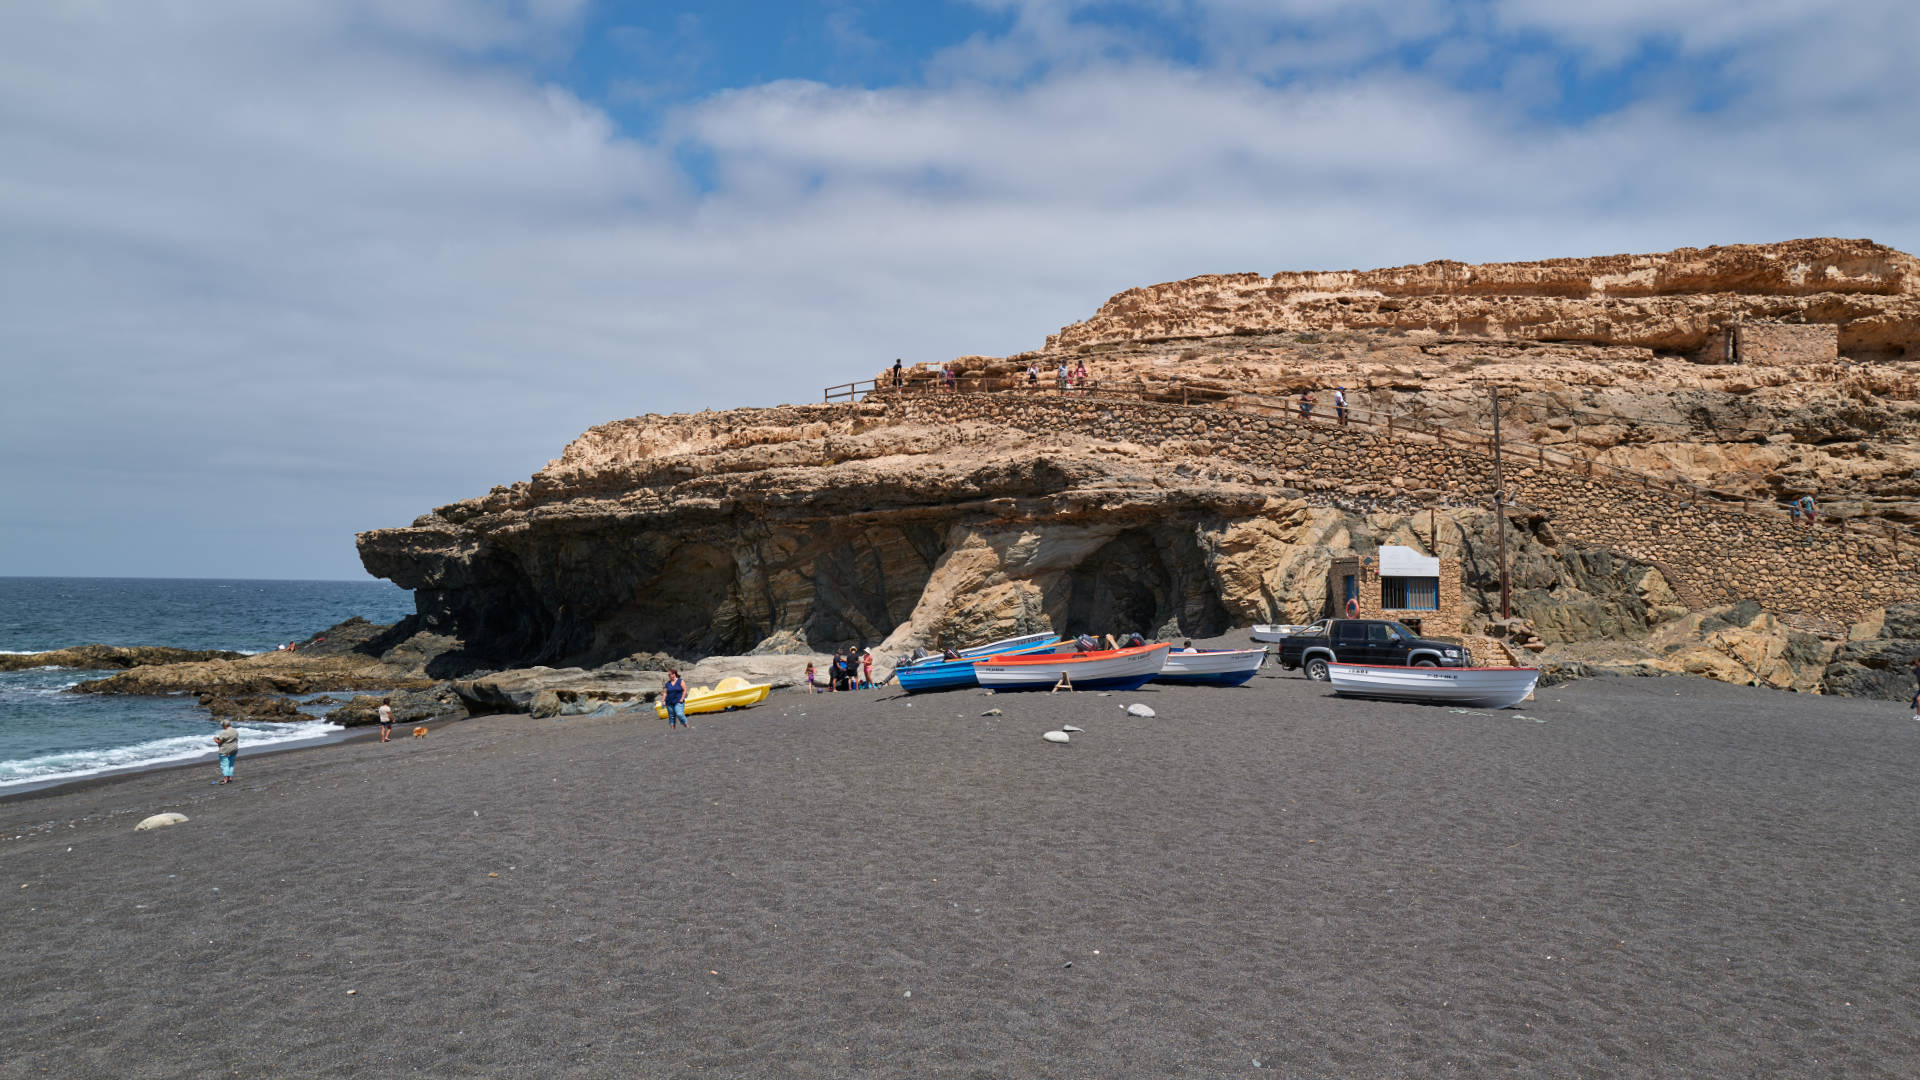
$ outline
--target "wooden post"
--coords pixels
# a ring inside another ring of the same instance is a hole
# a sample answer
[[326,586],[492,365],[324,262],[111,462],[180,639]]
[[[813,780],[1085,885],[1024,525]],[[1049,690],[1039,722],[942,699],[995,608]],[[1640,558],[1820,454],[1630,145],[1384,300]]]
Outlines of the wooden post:
[[1490,385],[1493,415],[1494,498],[1496,515],[1501,593],[1501,610],[1503,619],[1511,619],[1510,590],[1506,536],[1505,498],[1501,452],[1500,429],[1500,405],[1497,385]]

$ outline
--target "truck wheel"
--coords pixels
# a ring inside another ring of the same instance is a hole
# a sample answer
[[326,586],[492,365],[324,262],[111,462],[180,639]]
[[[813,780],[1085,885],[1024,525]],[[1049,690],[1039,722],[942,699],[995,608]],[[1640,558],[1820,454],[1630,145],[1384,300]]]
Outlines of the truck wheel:
[[1438,665],[1436,661],[1430,657],[1422,657],[1412,662],[1412,666],[1417,667],[1428,668],[1437,667]]
[[1307,676],[1314,681],[1326,682],[1330,680],[1330,675],[1327,662],[1324,658],[1316,657],[1306,661],[1305,668]]

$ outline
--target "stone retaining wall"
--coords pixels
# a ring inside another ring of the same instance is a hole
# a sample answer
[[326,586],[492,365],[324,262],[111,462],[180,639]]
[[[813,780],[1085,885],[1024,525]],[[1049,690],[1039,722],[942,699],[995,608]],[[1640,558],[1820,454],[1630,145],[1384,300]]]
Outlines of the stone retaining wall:
[[[1888,539],[1824,527],[1806,529],[1772,518],[1686,502],[1669,492],[1603,476],[1588,477],[1557,467],[1508,463],[1508,489],[1515,503],[1544,513],[1554,533],[1577,543],[1603,547],[1660,566],[1681,597],[1702,607],[1754,598],[1772,613],[1798,615],[1838,629],[1876,608],[1920,601],[1920,586],[1907,571],[1920,565],[1920,549],[1897,550]],[[1382,431],[1192,407],[1097,398],[1037,398],[1023,395],[955,394],[888,400],[887,413],[919,422],[988,421],[1035,433],[1064,432],[1149,445],[1183,443],[1197,456],[1221,457],[1264,471],[1279,485],[1342,502],[1411,512],[1429,506],[1483,505],[1489,489],[1490,459],[1416,433]]]

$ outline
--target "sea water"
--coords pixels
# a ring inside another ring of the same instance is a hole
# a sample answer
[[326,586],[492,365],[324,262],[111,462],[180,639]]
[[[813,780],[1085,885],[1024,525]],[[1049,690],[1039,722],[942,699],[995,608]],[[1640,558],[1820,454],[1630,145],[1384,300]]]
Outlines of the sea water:
[[[0,577],[0,652],[31,653],[87,644],[138,645],[259,652],[308,637],[354,615],[389,624],[413,611],[411,594],[384,581],[289,581]],[[115,672],[43,668],[0,673],[0,791],[125,769],[212,757],[211,737],[218,726],[190,695],[142,696],[75,694],[66,691],[81,681],[109,676]],[[311,718],[291,723],[239,723],[242,760],[251,749],[321,740],[342,729],[319,718],[325,706],[307,706]]]

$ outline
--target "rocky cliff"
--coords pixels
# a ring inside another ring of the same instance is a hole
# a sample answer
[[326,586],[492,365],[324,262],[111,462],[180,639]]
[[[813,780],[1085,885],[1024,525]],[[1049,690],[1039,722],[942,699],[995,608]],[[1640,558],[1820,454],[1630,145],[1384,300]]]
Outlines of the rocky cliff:
[[[1322,611],[1330,558],[1398,541],[1462,557],[1470,604],[1485,612],[1496,575],[1485,455],[1403,429],[1326,424],[1327,389],[1344,384],[1357,410],[1464,430],[1488,427],[1487,383],[1505,388],[1507,436],[1605,463],[1701,481],[1763,501],[1816,488],[1831,512],[1885,523],[1915,520],[1919,382],[1903,362],[1920,321],[1915,259],[1863,241],[1825,241],[1486,267],[1444,263],[1365,273],[1214,277],[1126,292],[1034,353],[958,360],[968,393],[928,393],[931,371],[859,402],[618,420],[589,430],[533,478],[358,538],[366,568],[417,593],[420,629],[461,644],[474,663],[596,665],[634,653],[696,655],[829,649],[842,643],[937,644],[1045,628],[1202,636],[1251,621],[1302,621]],[[1721,633],[1760,666],[1740,669],[1774,684],[1813,688],[1826,651],[1789,634],[1845,626],[1877,607],[1919,600],[1896,541],[1876,533],[1797,532],[1784,520],[1697,505],[1634,480],[1537,461],[1513,469],[1516,606],[1551,644],[1652,641],[1641,660],[1674,652],[1657,628],[1747,599],[1802,629],[1716,614],[1688,632],[1696,643],[1731,627],[1774,644]],[[1230,394],[1288,394],[1320,390],[1318,425],[1222,405]],[[1065,362],[1092,366],[1086,391],[1027,390],[1024,369]],[[1830,359],[1793,363],[1794,350],[1825,348]]]

